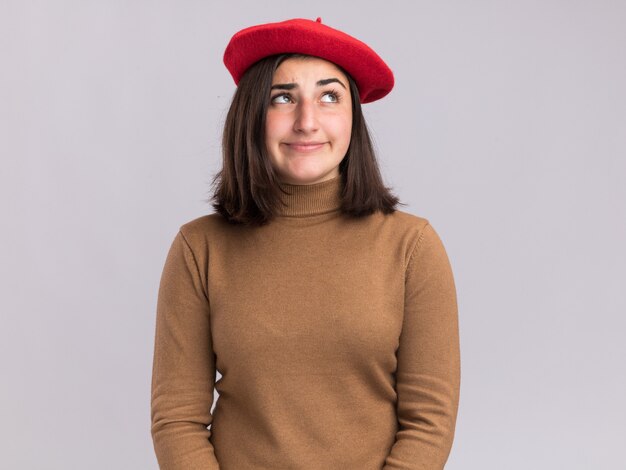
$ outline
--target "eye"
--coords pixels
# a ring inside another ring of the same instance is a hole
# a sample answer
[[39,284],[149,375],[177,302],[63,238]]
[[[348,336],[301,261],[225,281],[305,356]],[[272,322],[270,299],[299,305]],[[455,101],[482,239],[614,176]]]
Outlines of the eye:
[[[291,96],[287,93],[281,93],[283,94],[279,94],[272,97],[271,100],[272,103],[283,104],[287,103],[291,101]],[[284,98],[285,100],[282,99]]]
[[330,90],[332,91],[325,92],[323,96],[324,97],[330,97],[330,101],[328,100],[323,101],[326,102],[336,103],[340,101],[340,97],[338,93],[334,90]]

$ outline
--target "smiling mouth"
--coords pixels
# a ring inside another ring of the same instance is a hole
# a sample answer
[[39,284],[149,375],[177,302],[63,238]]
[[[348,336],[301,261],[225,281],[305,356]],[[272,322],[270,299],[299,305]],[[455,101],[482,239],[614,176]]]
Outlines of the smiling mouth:
[[286,144],[289,148],[295,151],[300,152],[311,152],[317,150],[321,148],[325,145],[325,143],[307,144],[297,144],[293,143],[295,144]]

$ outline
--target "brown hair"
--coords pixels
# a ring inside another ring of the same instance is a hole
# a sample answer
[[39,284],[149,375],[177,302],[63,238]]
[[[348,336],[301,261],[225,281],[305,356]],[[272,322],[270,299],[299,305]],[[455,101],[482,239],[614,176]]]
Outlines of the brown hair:
[[[234,94],[225,122],[222,141],[223,167],[214,177],[211,186],[218,185],[209,201],[216,211],[233,224],[262,225],[270,222],[277,214],[282,203],[278,176],[272,167],[265,143],[265,126],[270,93],[274,72],[283,61],[292,57],[305,58],[310,56],[299,54],[282,54],[263,58],[250,67],[242,77]],[[349,81],[352,103],[352,127],[350,144],[345,156],[338,167],[343,186],[341,212],[352,217],[362,217],[380,211],[386,214],[394,212],[398,204],[405,205],[384,186],[359,99],[358,89],[352,77],[337,65],[345,74]]]

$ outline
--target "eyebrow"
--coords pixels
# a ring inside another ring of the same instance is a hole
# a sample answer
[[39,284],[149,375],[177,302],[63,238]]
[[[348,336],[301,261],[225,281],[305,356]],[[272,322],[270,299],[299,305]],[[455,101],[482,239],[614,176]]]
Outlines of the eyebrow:
[[[286,83],[284,84],[276,84],[271,86],[271,90],[278,89],[289,90],[294,89],[300,87],[295,83]],[[320,80],[316,82],[316,86],[323,86],[334,82],[338,83],[345,89],[346,89],[345,85],[337,78],[329,78],[327,79]]]

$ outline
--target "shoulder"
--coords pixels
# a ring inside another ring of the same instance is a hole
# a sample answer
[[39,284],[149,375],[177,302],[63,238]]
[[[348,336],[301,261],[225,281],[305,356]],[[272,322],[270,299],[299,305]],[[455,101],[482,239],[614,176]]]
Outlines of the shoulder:
[[405,226],[408,232],[407,237],[410,240],[407,245],[407,251],[406,266],[412,265],[421,267],[430,266],[428,269],[433,269],[432,266],[442,266],[450,270],[450,261],[448,257],[447,250],[439,233],[433,225],[432,219],[416,215],[402,211],[397,211],[398,220]]
[[401,240],[401,243],[404,247],[405,261],[405,265],[414,257],[419,253],[422,255],[428,254],[432,255],[437,253],[441,256],[445,256],[446,251],[441,237],[433,225],[431,218],[401,210],[397,210],[390,214],[379,216],[384,218],[386,229],[397,240]]
[[229,224],[220,214],[213,213],[194,218],[180,225],[179,232],[185,241],[192,249],[203,246],[207,246],[210,240],[215,238],[224,232],[228,230]]
[[180,226],[180,231],[187,235],[192,235],[204,232],[207,230],[211,230],[214,225],[220,222],[217,217],[221,218],[222,217],[215,213],[212,213],[195,218],[188,221],[184,223]]
[[397,209],[390,213],[376,212],[360,219],[350,219],[346,226],[354,232],[355,237],[368,240],[368,246],[394,257],[400,265],[406,266],[413,251],[424,231],[430,224],[429,219],[424,216]]
[[423,215],[419,215],[405,211],[396,209],[393,213],[385,215],[383,216],[389,218],[390,222],[399,228],[403,228],[418,233],[422,231],[426,226],[430,224],[430,220]]
[[415,245],[426,228],[430,225],[430,221],[427,217],[402,210],[397,209],[393,212],[388,214],[376,213],[375,221],[379,228],[384,230],[394,237],[402,240],[410,247]]

